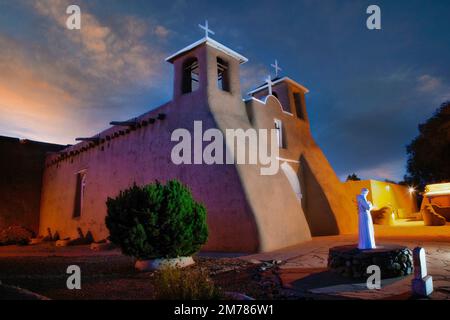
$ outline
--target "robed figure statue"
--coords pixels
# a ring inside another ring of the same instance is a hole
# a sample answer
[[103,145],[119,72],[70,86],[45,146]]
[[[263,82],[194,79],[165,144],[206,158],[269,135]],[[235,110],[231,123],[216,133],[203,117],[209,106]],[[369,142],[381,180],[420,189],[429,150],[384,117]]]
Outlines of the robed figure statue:
[[373,207],[372,203],[366,199],[369,192],[369,189],[363,188],[360,195],[357,196],[357,203],[359,219],[359,236],[358,249],[375,249],[376,247],[374,237],[374,229],[371,215],[370,211]]

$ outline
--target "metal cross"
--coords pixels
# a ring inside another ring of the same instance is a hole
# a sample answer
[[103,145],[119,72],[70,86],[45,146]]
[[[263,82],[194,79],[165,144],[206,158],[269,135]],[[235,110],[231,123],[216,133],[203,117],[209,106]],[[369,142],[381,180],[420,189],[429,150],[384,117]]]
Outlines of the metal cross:
[[276,59],[274,64],[271,64],[271,65],[275,70],[275,76],[278,77],[279,70],[280,71],[281,71],[283,70],[279,67],[278,62]]
[[269,94],[270,95],[272,95],[272,87],[273,83],[271,79],[270,75],[266,78],[266,82],[268,86]]
[[209,37],[209,33],[213,34],[212,35],[216,34],[210,29],[209,30],[208,22],[209,21],[205,20],[205,24],[204,26],[200,24],[199,23],[199,27],[205,31],[205,37],[207,38]]

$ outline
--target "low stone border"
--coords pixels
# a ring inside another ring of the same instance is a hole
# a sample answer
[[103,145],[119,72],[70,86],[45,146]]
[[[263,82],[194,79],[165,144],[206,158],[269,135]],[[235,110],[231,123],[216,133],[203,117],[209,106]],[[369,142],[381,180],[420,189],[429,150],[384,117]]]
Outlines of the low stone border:
[[179,258],[165,259],[140,260],[137,260],[135,264],[135,268],[140,271],[150,271],[159,270],[165,267],[174,267],[181,268],[189,266],[195,264],[195,262],[192,257],[177,257]]

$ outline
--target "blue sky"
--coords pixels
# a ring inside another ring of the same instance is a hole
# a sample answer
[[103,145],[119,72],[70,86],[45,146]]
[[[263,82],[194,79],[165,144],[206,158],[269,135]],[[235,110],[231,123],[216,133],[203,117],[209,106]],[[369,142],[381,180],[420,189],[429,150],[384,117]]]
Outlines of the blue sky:
[[[449,1],[351,1],[347,0],[261,1],[156,1],[132,0],[128,1],[100,0],[79,1],[57,0],[0,0],[0,134],[59,143],[73,143],[75,137],[92,135],[106,127],[112,119],[126,119],[158,106],[172,98],[172,68],[163,58],[204,36],[197,25],[207,19],[216,34],[213,38],[249,58],[249,62],[242,66],[241,74],[244,90],[261,83],[274,59],[278,59],[284,74],[308,87],[307,106],[313,134],[340,178],[354,172],[364,178],[371,178],[400,180],[404,173],[406,159],[405,146],[417,135],[417,125],[426,120],[441,103],[450,98],[450,70],[449,66],[450,38]],[[65,9],[70,4],[80,5],[82,12],[82,31],[69,31],[64,26],[66,18]],[[366,28],[366,9],[371,3],[381,7],[382,30],[371,31]]]

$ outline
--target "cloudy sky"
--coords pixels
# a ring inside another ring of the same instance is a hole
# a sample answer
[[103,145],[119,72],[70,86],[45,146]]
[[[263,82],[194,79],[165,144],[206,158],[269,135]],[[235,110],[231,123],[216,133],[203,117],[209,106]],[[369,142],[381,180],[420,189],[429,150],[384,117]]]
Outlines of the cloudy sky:
[[[405,170],[405,145],[417,135],[417,124],[426,120],[443,101],[450,98],[450,18],[450,0],[369,1],[332,0],[274,1],[234,1],[78,0],[0,0],[0,135],[71,144],[76,136],[88,136],[106,128],[111,120],[131,118],[170,100],[172,95],[172,66],[164,61],[165,57],[202,37],[202,31],[196,26],[207,18],[215,34],[214,38],[249,58],[249,62],[242,67],[241,74],[244,90],[261,83],[276,57],[283,69],[283,73],[310,88],[307,103],[313,134],[340,177],[355,172],[361,177],[400,180]],[[82,11],[82,28],[79,32],[65,28],[66,9],[69,4],[78,4]],[[372,32],[366,28],[366,9],[371,3],[381,6],[382,30]]]

